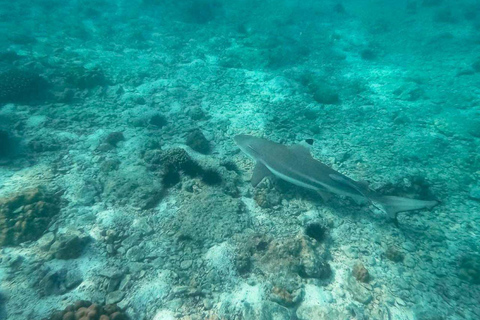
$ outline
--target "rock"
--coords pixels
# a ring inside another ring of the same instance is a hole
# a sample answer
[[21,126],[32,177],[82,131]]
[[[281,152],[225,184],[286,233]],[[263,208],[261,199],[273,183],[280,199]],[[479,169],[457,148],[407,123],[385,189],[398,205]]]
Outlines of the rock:
[[480,185],[476,185],[470,189],[469,196],[471,199],[478,200],[480,201]]
[[366,305],[370,303],[373,298],[370,292],[364,287],[358,283],[354,277],[350,274],[347,277],[347,288],[352,295],[354,299],[355,300],[361,303]]
[[302,305],[297,309],[296,314],[298,320],[345,320],[350,319],[346,315],[342,314],[336,310],[331,308],[327,306],[319,305]]
[[358,263],[356,264],[355,264],[352,270],[352,274],[358,281],[366,283],[368,282],[370,278],[368,270],[366,269],[362,263]]
[[39,291],[42,296],[55,295],[62,295],[75,288],[83,281],[82,276],[79,271],[75,270],[60,269],[56,271],[48,271],[38,283]]
[[192,107],[188,112],[188,114],[192,120],[198,121],[203,119],[205,118],[205,114],[203,110],[199,107]]
[[327,262],[317,258],[317,257],[310,256],[306,259],[303,259],[302,262],[299,273],[300,276],[304,278],[309,278],[326,279],[330,276],[332,272],[330,266]]
[[192,265],[193,260],[185,260],[181,262],[180,267],[183,270],[189,269]]
[[246,226],[249,218],[244,214],[245,212],[243,203],[238,199],[231,198],[223,193],[210,190],[204,190],[203,192],[192,195],[179,209],[178,213],[165,227],[171,230],[175,230],[177,235],[177,241],[187,243],[191,241],[203,246],[208,246],[214,243],[219,243],[242,231]]
[[81,256],[83,251],[86,246],[88,242],[88,237],[79,237],[78,235],[70,234],[63,234],[54,242],[50,248],[50,251],[53,252],[55,258],[58,259],[68,260],[69,259],[75,259]]
[[143,250],[138,247],[135,246],[127,250],[126,254],[126,258],[132,261],[138,262],[143,260],[145,256],[144,255]]
[[106,304],[115,304],[124,299],[125,293],[120,291],[114,291],[109,293],[108,293],[105,300],[106,302]]
[[269,301],[264,301],[261,307],[260,313],[260,317],[256,319],[273,320],[288,320],[292,319],[292,315],[288,309],[276,303]]
[[194,150],[200,153],[204,154],[208,154],[210,151],[210,144],[209,142],[204,135],[200,130],[201,129],[195,129],[188,134],[186,140],[186,145],[187,145]]
[[72,269],[67,271],[65,278],[65,285],[66,289],[71,290],[75,288],[80,285],[83,281],[83,279],[82,275],[80,271],[75,269]]
[[120,161],[115,159],[116,160],[108,159],[110,160],[106,160],[101,164],[100,169],[101,171],[106,173],[114,171],[118,169],[120,165]]
[[45,234],[39,239],[37,241],[38,246],[43,250],[47,251],[51,248],[50,247],[55,240],[55,236],[53,232],[49,232]]

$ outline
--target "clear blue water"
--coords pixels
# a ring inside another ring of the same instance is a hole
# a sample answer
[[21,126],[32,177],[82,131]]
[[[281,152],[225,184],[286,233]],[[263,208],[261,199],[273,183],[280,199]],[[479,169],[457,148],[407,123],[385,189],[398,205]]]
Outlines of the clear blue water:
[[[480,319],[480,40],[480,2],[476,0],[350,0],[338,1],[168,0],[0,1],[0,319],[286,319],[310,320],[319,319]],[[434,207],[398,213],[398,221],[392,221],[377,200],[386,195],[440,202]],[[278,149],[262,143],[251,160],[233,140],[236,135],[250,135],[278,143]],[[256,161],[266,166],[259,180],[252,177]],[[311,188],[330,191],[324,198]]]

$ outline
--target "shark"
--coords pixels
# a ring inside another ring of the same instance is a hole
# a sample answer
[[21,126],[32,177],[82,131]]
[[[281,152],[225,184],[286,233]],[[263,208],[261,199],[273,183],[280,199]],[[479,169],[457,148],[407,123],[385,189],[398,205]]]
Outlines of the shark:
[[333,194],[350,197],[359,203],[367,202],[382,210],[391,219],[397,222],[397,214],[401,212],[425,209],[431,209],[440,202],[433,200],[420,200],[396,196],[382,195],[370,189],[367,183],[363,181],[356,181],[333,169],[312,157],[309,148],[299,144],[289,146],[262,138],[249,135],[236,135],[234,141],[242,151],[256,162],[251,179],[251,184],[255,187],[266,177],[273,176],[301,187],[316,191],[325,202]]

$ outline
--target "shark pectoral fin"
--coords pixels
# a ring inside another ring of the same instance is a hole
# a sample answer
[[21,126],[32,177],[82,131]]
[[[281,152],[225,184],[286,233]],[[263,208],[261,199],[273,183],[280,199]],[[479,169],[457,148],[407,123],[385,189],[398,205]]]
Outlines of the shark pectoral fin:
[[332,194],[325,191],[317,190],[317,192],[320,196],[322,198],[323,202],[328,202],[330,199],[332,195],[330,195]]
[[256,187],[263,179],[264,178],[271,175],[271,173],[267,167],[261,163],[257,162],[254,168],[253,173],[251,179],[251,183],[253,187]]

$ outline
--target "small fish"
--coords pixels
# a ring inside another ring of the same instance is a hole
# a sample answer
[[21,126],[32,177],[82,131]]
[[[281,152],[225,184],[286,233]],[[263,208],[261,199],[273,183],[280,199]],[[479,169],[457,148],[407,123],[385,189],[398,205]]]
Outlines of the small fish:
[[312,157],[309,150],[301,145],[287,146],[264,139],[248,135],[237,135],[233,139],[243,152],[257,162],[250,182],[255,187],[266,177],[272,175],[296,185],[318,192],[322,199],[327,200],[331,194],[344,195],[352,198],[359,203],[366,200],[387,213],[390,218],[396,221],[398,212],[425,209],[430,209],[437,205],[438,201],[419,200],[394,196],[383,196],[371,190],[365,182],[355,181],[336,171]]

